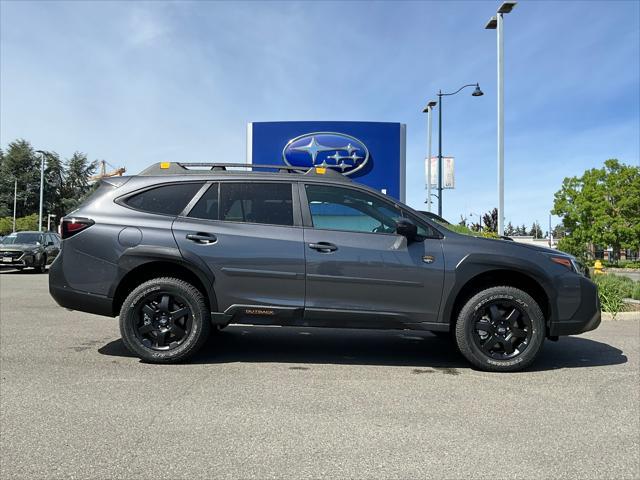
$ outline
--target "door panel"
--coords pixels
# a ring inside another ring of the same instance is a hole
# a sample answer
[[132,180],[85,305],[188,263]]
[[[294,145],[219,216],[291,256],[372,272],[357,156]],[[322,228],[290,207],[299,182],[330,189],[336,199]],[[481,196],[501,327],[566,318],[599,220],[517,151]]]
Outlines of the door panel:
[[[429,239],[407,245],[406,239],[398,235],[376,234],[305,229],[305,244],[328,242],[338,247],[335,251],[324,253],[307,247],[307,295],[306,308],[334,309],[397,313],[406,317],[407,321],[418,322],[437,322],[443,279],[443,254],[440,240]],[[423,259],[427,255],[433,257],[432,263],[427,264]]]
[[[176,241],[184,256],[196,255],[204,261],[215,276],[214,288],[218,302],[219,311],[224,311],[233,304],[289,306],[302,307],[304,303],[304,268],[303,233],[301,228],[280,226],[260,225],[204,220],[180,217],[172,224]],[[215,238],[214,243],[204,243],[187,239],[187,236],[195,233],[208,235]]]
[[386,199],[356,188],[345,186],[307,184],[300,191],[304,216],[306,220],[304,236],[307,269],[306,274],[306,306],[305,317],[310,317],[314,309],[328,309],[350,311],[356,313],[368,312],[383,322],[437,322],[444,273],[444,264],[441,240],[433,238],[408,243],[406,238],[395,233],[396,219],[405,216],[399,207]]
[[304,307],[304,274],[305,270],[303,232],[300,222],[298,206],[293,200],[291,183],[221,182],[212,185],[195,204],[189,213],[189,217],[181,216],[173,222],[173,230],[176,241],[185,258],[196,256],[202,260],[214,274],[214,289],[218,302],[219,311],[224,311],[233,305],[264,305],[299,308]]

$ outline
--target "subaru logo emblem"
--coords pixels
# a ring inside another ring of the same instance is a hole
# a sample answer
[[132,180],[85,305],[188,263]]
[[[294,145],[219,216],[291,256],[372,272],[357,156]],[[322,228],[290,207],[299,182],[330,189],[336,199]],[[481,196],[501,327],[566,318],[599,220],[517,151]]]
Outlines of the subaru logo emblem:
[[369,152],[365,144],[356,138],[346,134],[331,132],[315,132],[299,136],[289,141],[283,150],[283,161],[288,165],[294,167],[323,167],[336,169],[345,175],[350,175],[362,169],[369,160]]

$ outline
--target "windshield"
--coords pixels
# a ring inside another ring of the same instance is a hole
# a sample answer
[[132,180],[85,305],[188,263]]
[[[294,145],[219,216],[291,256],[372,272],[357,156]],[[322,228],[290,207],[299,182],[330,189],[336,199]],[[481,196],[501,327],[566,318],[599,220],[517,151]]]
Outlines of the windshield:
[[2,239],[1,243],[5,245],[16,244],[39,244],[41,239],[40,234],[36,233],[13,233]]

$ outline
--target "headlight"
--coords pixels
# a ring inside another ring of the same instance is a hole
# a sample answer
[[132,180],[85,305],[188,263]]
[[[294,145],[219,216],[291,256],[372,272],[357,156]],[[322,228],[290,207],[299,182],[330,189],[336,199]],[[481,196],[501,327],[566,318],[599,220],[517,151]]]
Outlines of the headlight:
[[588,270],[578,262],[575,258],[567,256],[550,256],[551,261],[565,267],[569,270],[584,276],[588,276]]

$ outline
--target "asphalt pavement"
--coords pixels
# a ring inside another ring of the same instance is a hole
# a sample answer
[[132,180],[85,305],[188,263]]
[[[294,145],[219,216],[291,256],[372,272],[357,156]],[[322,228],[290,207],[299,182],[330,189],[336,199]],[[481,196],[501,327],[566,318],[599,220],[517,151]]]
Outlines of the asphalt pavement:
[[0,478],[77,478],[178,479],[209,478],[454,478],[594,478],[636,479],[640,477],[640,321],[609,321],[593,332],[546,343],[539,361],[526,372],[494,375],[473,370],[448,342],[427,333],[232,326],[210,340],[204,351],[188,364],[164,366],[146,364],[131,356],[120,341],[117,320],[60,309],[47,293],[47,274],[0,272]]

